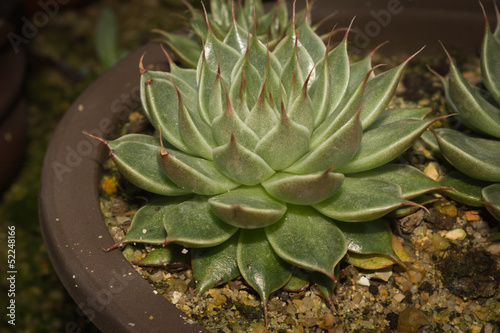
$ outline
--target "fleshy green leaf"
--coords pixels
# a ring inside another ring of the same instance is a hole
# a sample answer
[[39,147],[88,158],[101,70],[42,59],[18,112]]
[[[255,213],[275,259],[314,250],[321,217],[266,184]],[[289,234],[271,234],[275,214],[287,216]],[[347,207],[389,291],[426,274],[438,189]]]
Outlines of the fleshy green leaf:
[[[298,94],[298,87],[301,83],[305,81],[304,77],[308,75],[309,72],[304,72],[301,66],[300,67],[299,59],[303,59],[298,57],[298,48],[297,44],[294,44],[293,52],[289,58],[287,58],[288,61],[284,64],[282,73],[281,74],[281,81],[282,81],[285,93],[289,96],[289,100],[294,100]],[[309,55],[306,55],[311,61],[312,62]]]
[[343,183],[344,175],[337,173],[333,173],[328,170],[319,173],[304,175],[298,175],[286,173],[278,173],[262,183],[263,187],[274,197],[285,202],[298,205],[311,205],[316,204],[328,198],[333,195]]
[[[242,94],[242,88],[247,100],[247,108],[252,109],[259,96],[263,79],[255,67],[251,63],[249,57],[249,50],[240,59],[233,70],[232,75],[232,83],[230,90],[231,101],[235,101],[237,97]],[[236,84],[237,81],[240,84]],[[242,84],[242,79],[244,83]]]
[[247,48],[247,38],[248,32],[246,31],[234,21],[232,25],[224,39],[224,43],[230,46],[241,54],[244,54]]
[[207,63],[206,58],[204,52],[201,57],[201,65],[198,65],[197,70],[198,94],[198,101],[199,105],[200,115],[204,120],[207,124],[211,124],[212,120],[213,119],[209,116],[214,114],[214,110],[210,111],[211,106],[215,101],[216,92],[220,90],[220,82],[217,81],[218,77],[217,73],[210,69]]
[[167,231],[167,237],[165,240],[165,244],[173,242],[190,247],[207,247],[219,245],[229,239],[238,229],[220,220],[211,210],[206,197],[196,197],[176,205],[172,205],[167,207],[161,211],[164,226]]
[[397,263],[401,265],[403,261],[404,262],[408,262],[412,261],[411,259],[405,251],[400,241],[396,236],[392,235],[392,247],[397,257],[390,258],[390,257],[384,255],[373,253],[375,254],[361,254],[350,252],[347,257],[346,262],[356,267],[369,270],[379,270]]
[[272,224],[278,221],[285,214],[287,207],[286,205],[269,196],[261,187],[252,187],[250,188],[240,188],[213,197],[209,199],[209,203],[212,210],[215,214],[225,222],[236,227],[248,229],[261,228]]
[[[197,93],[195,89],[197,89],[196,70],[191,68],[185,68],[179,66],[169,58],[170,73],[170,76],[182,92],[182,89],[180,81],[185,82],[187,86],[191,87],[196,97]],[[193,104],[197,104],[195,97]],[[168,75],[169,73],[165,73]]]
[[245,124],[256,133],[259,138],[263,137],[274,127],[279,123],[279,119],[276,113],[272,107],[268,103],[265,98],[263,91],[246,119]]
[[165,32],[161,32],[167,39],[165,42],[182,64],[189,68],[196,68],[197,63],[202,50],[200,43],[196,41],[177,34]]
[[486,187],[482,191],[482,195],[485,201],[485,205],[488,211],[500,222],[500,182]]
[[260,140],[255,149],[255,152],[265,160],[267,164],[275,170],[281,170],[289,166],[306,153],[308,149],[309,145],[310,132],[307,128],[294,122],[290,119],[288,119],[283,108],[280,122],[272,129]]
[[311,138],[311,150],[322,144],[341,129],[344,125],[352,119],[356,113],[360,111],[360,104],[368,77],[368,75],[365,75],[365,80],[360,83],[356,89],[345,98],[335,110],[328,115],[322,124],[315,129]]
[[212,150],[216,145],[212,135],[210,127],[201,119],[197,113],[190,114],[183,102],[180,92],[178,90],[178,107],[179,129],[180,129],[182,138],[193,154],[210,160],[212,159]]
[[[333,300],[335,295],[335,289],[338,283],[328,277],[324,274],[317,272],[311,272],[311,276],[312,280],[316,285],[327,301],[333,304]],[[338,264],[335,268],[334,273],[337,282],[340,275],[340,269]]]
[[390,162],[409,148],[420,136],[433,121],[424,121],[416,119],[404,119],[384,126],[373,129],[364,133],[358,150],[352,159],[346,164],[338,169],[337,172],[350,173],[354,173],[369,170]]
[[[157,73],[158,78],[163,79],[168,78],[172,80],[183,98],[183,101],[187,109],[193,114],[197,116],[199,112],[198,109],[196,83],[190,82],[186,81],[182,78],[172,73],[164,72],[157,72],[147,71],[154,79],[153,73]],[[188,74],[189,76],[196,75],[194,70],[189,70],[195,73]],[[188,77],[187,79],[191,80],[195,79],[195,77]],[[185,73],[181,73],[186,77]]]
[[315,116],[313,108],[313,104],[307,93],[307,80],[304,84],[302,91],[291,105],[288,114],[289,119],[300,125],[301,125],[308,129],[311,134],[314,126]]
[[396,109],[388,109],[383,111],[380,115],[375,122],[370,125],[367,130],[369,130],[383,126],[400,120],[407,119],[416,119],[423,120],[426,115],[432,111],[432,108],[426,107],[422,108],[418,108]]
[[305,174],[319,172],[333,166],[334,170],[340,167],[352,159],[355,155],[362,140],[362,131],[359,119],[359,112],[343,126],[317,147],[311,150],[290,167],[284,170],[286,172],[301,174]]
[[500,141],[480,138],[471,136],[455,130],[442,128],[435,131],[438,142],[441,150],[446,159],[458,170],[471,177],[487,181],[496,182],[500,182]]
[[349,252],[346,259],[346,263],[362,269],[371,270],[379,270],[393,265],[397,263],[386,256],[375,253],[371,254],[363,254],[353,253]]
[[350,252],[362,254],[374,254],[372,253],[382,254],[395,259],[396,256],[392,247],[392,232],[387,222],[382,219],[358,223],[340,222],[336,222],[337,225],[343,233],[347,242],[347,247]]
[[349,81],[350,72],[349,61],[347,50],[347,41],[345,37],[338,46],[328,53],[328,59],[330,70],[330,84],[329,84],[331,93],[330,98],[330,112],[334,111],[339,105],[346,94]]
[[311,85],[310,90],[310,94],[313,105],[313,110],[315,115],[314,120],[314,127],[319,126],[325,119],[326,115],[329,111],[330,103],[330,71],[328,59],[328,55],[325,53],[325,60],[317,67],[316,72],[318,76]]
[[210,2],[210,6],[212,18],[216,25],[217,26],[221,26],[227,28],[231,25],[231,21],[232,13],[231,5],[229,1],[211,0]]
[[[483,40],[481,52],[481,72],[483,80],[488,90],[493,96],[497,102],[500,102],[500,68],[498,64],[500,60],[500,42],[495,37],[491,31],[488,21],[485,28],[485,34]],[[498,29],[499,24],[497,21],[497,31]]]
[[231,82],[231,74],[236,64],[240,58],[240,54],[236,50],[220,41],[214,34],[209,31],[207,39],[205,43],[204,52],[208,66],[212,71],[217,71],[220,65],[220,71],[222,76],[226,82]]
[[134,216],[129,231],[121,243],[130,243],[134,242],[139,243],[145,243],[159,245],[163,244],[167,235],[163,223],[161,210],[166,209],[172,205],[176,205],[188,199],[188,197],[178,197],[176,198],[162,198],[155,200],[139,209]]
[[235,112],[230,103],[228,103],[225,108],[225,112],[213,121],[212,128],[212,132],[216,142],[220,145],[224,145],[230,142],[232,136],[234,136],[237,142],[248,149],[253,151],[259,141],[259,137],[243,122]]
[[302,45],[307,51],[311,57],[313,62],[316,63],[322,59],[325,55],[326,49],[325,45],[321,39],[313,30],[310,25],[306,21],[296,29],[300,32],[299,41]]
[[182,137],[179,126],[178,109],[178,104],[171,101],[177,101],[177,93],[171,81],[167,78],[163,79],[151,77],[150,72],[146,72],[141,77],[141,90],[144,90],[143,94],[143,104],[151,122],[157,129],[161,131],[162,135],[170,143],[179,149],[185,152],[191,152]]
[[366,128],[372,124],[378,117],[383,110],[387,107],[395,92],[405,67],[408,63],[415,55],[413,55],[400,65],[390,70],[380,74],[368,81],[362,103],[364,105],[360,116],[363,128]]
[[145,70],[141,62],[140,69],[142,73],[141,78],[141,99],[143,103],[144,110],[148,118],[152,124],[155,124],[155,119],[149,114],[150,110],[148,102],[147,90],[145,85],[146,81],[150,83],[156,79],[159,80],[166,80],[171,83],[173,82],[181,94],[185,99],[185,104],[188,110],[192,113],[198,114],[198,111],[196,83],[196,71],[189,69],[185,69],[179,68],[169,57],[169,63],[171,67],[171,70],[175,70],[176,74],[168,72]]
[[180,152],[170,148],[168,151],[162,150],[160,154],[161,158],[161,165],[164,171],[171,180],[181,188],[187,191],[198,194],[207,195],[213,195],[225,192],[234,188],[240,185],[227,177],[219,171],[214,162]]
[[428,129],[428,130],[424,131],[421,136],[420,138],[425,144],[425,145],[431,152],[437,158],[442,160],[444,159],[441,152],[439,148],[439,145],[436,138],[432,133],[432,131]]
[[234,84],[231,88],[230,95],[230,99],[234,106],[234,110],[239,118],[244,122],[250,113],[250,110],[248,106],[248,99],[249,93],[247,87],[247,83],[246,79],[243,74],[240,78],[240,84],[238,90],[238,85]]
[[450,96],[460,115],[462,122],[473,129],[478,129],[482,132],[500,139],[500,110],[485,99],[482,94],[477,94],[478,90],[471,87],[466,81],[458,69],[450,58],[449,86],[450,92]]
[[497,23],[500,22],[500,12],[497,6],[495,6],[496,16],[497,25],[494,32],[493,33],[494,37],[498,40],[500,40],[500,24]]
[[[350,74],[347,92],[345,93],[348,95],[358,87],[365,77],[368,72],[372,69],[371,61],[372,55],[370,54],[361,60],[351,64],[350,67]],[[373,71],[370,75],[370,78],[376,77]]]
[[292,276],[291,278],[283,288],[284,290],[294,292],[298,292],[306,289],[309,285],[309,275],[303,270],[297,267],[293,266],[292,269]]
[[284,260],[304,269],[317,271],[325,274],[335,281],[334,269],[337,264],[343,257],[347,250],[346,242],[344,236],[340,230],[331,220],[316,212],[312,208],[303,206],[291,206],[284,217],[277,223],[265,228],[266,234],[269,241],[276,253]]
[[[130,182],[139,187],[152,193],[171,196],[186,194],[190,193],[176,185],[163,171],[161,165],[158,161],[158,157],[160,152],[160,143],[159,138],[145,135],[135,134],[130,134],[113,141],[108,142],[112,158],[119,170]],[[144,142],[146,138],[148,142]]]
[[[189,260],[190,256],[182,253],[183,247],[177,244],[172,243],[164,247],[156,248],[147,255],[144,259],[139,262],[133,262],[136,264],[143,266],[161,267],[165,267],[171,265],[180,266],[185,266],[189,265]],[[163,228],[161,221],[160,226]]]
[[224,111],[223,103],[224,103],[222,96],[222,77],[217,73],[216,77],[211,90],[208,102],[208,115],[211,122],[216,118],[220,116]]
[[207,248],[196,248],[192,250],[192,261],[191,261],[193,273],[197,286],[197,292],[202,293],[215,286],[233,279],[240,275],[237,262],[237,247],[239,235],[238,232],[230,238],[230,239],[219,245]]
[[399,185],[402,190],[402,197],[405,199],[411,199],[428,192],[441,189],[441,185],[437,182],[427,176],[419,170],[409,165],[389,164],[371,170],[350,175],[349,177],[354,178],[376,179],[390,182]]
[[213,150],[213,159],[220,171],[230,178],[242,184],[250,186],[260,184],[263,180],[267,179],[276,172],[259,156],[239,144],[233,136],[228,144],[218,147]]
[[251,230],[247,229],[241,229],[237,251],[238,266],[243,277],[250,286],[259,293],[262,301],[266,318],[267,320],[267,299],[272,292],[282,287],[288,282],[292,275],[291,270],[291,266],[280,258],[275,252],[266,237],[264,230],[263,228]]
[[447,197],[470,206],[477,207],[483,206],[482,199],[482,189],[486,186],[490,185],[491,183],[472,178],[458,171],[452,171],[439,180],[440,184],[451,187],[452,189],[443,191]]
[[268,52],[268,50],[264,44],[258,40],[256,36],[252,34],[250,38],[249,51],[249,57],[251,64],[255,67],[259,74],[261,78],[264,78],[267,70],[268,62],[269,60],[271,66],[275,73],[281,73],[281,67],[280,63],[273,53]]
[[354,178],[346,177],[342,186],[332,197],[312,207],[327,216],[340,221],[353,222],[360,222],[373,220],[379,218],[393,210],[402,206],[408,203],[402,198],[401,189],[398,185],[384,181],[372,179]]

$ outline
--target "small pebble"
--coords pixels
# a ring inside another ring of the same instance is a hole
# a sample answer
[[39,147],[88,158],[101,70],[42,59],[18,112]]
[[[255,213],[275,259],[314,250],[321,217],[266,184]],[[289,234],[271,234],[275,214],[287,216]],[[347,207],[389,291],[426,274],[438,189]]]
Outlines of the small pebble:
[[421,270],[409,270],[408,273],[410,277],[410,282],[414,284],[419,283],[425,276],[425,271]]
[[369,286],[369,290],[371,294],[375,295],[375,296],[379,294],[379,290],[377,286],[373,284]]
[[456,217],[458,212],[456,206],[450,202],[445,200],[441,201],[439,201],[434,203],[434,208],[442,214],[448,215],[448,216],[452,217]]
[[432,236],[432,244],[435,249],[439,251],[442,251],[447,249],[450,245],[449,241],[437,233],[434,233]]
[[421,311],[412,306],[405,309],[405,310],[400,313],[397,326],[400,333],[417,333],[420,327],[424,325],[428,324],[429,320],[425,314]]
[[465,239],[467,235],[465,231],[462,229],[454,229],[454,230],[447,232],[445,236],[447,239],[454,240],[461,240]]
[[412,285],[412,284],[406,277],[400,276],[398,277],[396,277],[395,280],[399,287],[402,292],[405,292],[411,289]]
[[489,245],[485,250],[494,255],[499,255],[500,253],[500,243],[496,242]]
[[369,279],[365,276],[361,276],[358,281],[358,284],[364,286],[370,286],[370,284]]
[[335,317],[332,313],[329,313],[319,319],[317,323],[320,328],[325,329],[329,329],[333,328],[337,321]]
[[397,294],[394,296],[394,300],[399,303],[405,298],[405,295],[401,294]]
[[478,211],[466,211],[465,213],[465,217],[467,221],[480,221],[480,216]]

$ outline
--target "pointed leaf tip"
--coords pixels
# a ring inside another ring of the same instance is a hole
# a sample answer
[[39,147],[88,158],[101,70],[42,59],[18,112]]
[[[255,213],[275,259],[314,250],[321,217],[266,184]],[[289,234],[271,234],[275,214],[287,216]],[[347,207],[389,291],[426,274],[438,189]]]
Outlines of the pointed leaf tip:
[[348,38],[349,33],[352,27],[354,21],[356,17],[357,16],[354,16],[351,21],[349,26],[346,31],[344,38],[344,40],[347,40]]
[[147,72],[148,71],[144,68],[143,63],[143,59],[146,53],[144,52],[140,59],[139,64],[140,75],[141,74],[143,74]]
[[424,44],[424,46],[412,55],[404,62],[405,66],[416,56],[426,47]]
[[372,51],[370,55],[371,58],[373,58],[373,57],[378,50],[383,46],[389,43],[389,41],[386,41],[382,43],[375,47]]
[[102,143],[109,147],[108,141],[102,138],[91,134],[85,131],[82,131],[82,133]]
[[[484,6],[481,1],[478,1],[483,13],[484,18],[485,22],[485,28],[488,28],[489,26],[489,22]],[[495,3],[495,7],[498,13],[498,8],[496,6],[496,1]]]
[[[167,58],[167,59],[169,63],[169,64],[171,68],[173,63],[174,65],[174,63],[172,59],[166,50],[163,45],[160,45],[163,52]],[[142,61],[142,58],[141,59]]]
[[210,31],[212,31],[209,21],[207,11],[205,6],[203,2],[203,0],[201,3],[204,11],[206,24],[207,25],[207,29]]
[[451,56],[445,47],[441,40],[437,41],[439,42],[447,56],[451,64],[453,61],[453,60]]
[[425,210],[428,213],[430,213],[427,207],[425,207],[425,206],[412,201],[406,201],[402,203],[402,205],[407,206],[411,206],[418,207]]

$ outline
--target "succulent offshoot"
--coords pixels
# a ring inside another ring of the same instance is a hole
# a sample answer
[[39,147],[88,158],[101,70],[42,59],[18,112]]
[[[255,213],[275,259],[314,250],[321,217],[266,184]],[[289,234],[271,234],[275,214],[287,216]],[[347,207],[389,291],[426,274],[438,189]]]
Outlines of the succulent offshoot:
[[444,46],[443,48],[449,60],[450,68],[447,80],[434,72],[442,81],[449,110],[458,116],[460,123],[472,131],[469,133],[451,128],[439,128],[432,131],[435,137],[425,137],[429,145],[438,147],[443,157],[458,170],[442,180],[441,184],[452,186],[457,189],[459,193],[450,190],[446,191],[447,195],[460,202],[475,206],[484,206],[500,222],[500,186],[500,129],[500,68],[498,64],[498,57],[500,53],[500,16],[497,8],[497,28],[492,32],[483,4],[480,3],[485,19],[485,31],[480,55],[482,79],[487,90],[477,87],[470,86],[462,75]]
[[[385,258],[378,267],[402,262],[394,250],[392,233],[382,216],[409,205],[422,207],[411,200],[419,201],[426,193],[443,188],[414,167],[388,164],[412,145],[433,121],[422,120],[428,110],[386,110],[408,61],[379,75],[374,75],[369,57],[350,65],[347,53],[347,32],[339,45],[330,51],[312,28],[308,19],[292,16],[292,25],[284,25],[286,33],[273,47],[259,39],[260,23],[259,6],[255,6],[256,19],[230,19],[226,30],[215,28],[225,24],[223,12],[229,10],[223,1],[219,10],[206,17],[206,30],[199,29],[204,42],[194,70],[172,65],[170,72],[150,71],[140,62],[142,104],[146,115],[162,137],[132,134],[110,141],[99,139],[113,151],[112,158],[123,175],[140,188],[165,197],[141,208],[134,217],[130,231],[119,245],[134,242],[170,247],[176,244],[192,248],[192,266],[199,293],[241,275],[260,295],[266,312],[266,300],[272,292],[286,285],[301,267],[331,302],[338,274],[338,264],[348,252],[356,254],[360,266],[373,255]],[[282,13],[279,8],[272,16]]]

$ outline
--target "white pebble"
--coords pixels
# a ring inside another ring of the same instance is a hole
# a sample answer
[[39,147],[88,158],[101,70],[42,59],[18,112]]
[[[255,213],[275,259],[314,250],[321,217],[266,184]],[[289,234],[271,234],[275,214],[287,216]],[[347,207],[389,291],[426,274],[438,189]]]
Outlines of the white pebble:
[[183,293],[176,291],[174,291],[173,294],[172,298],[171,303],[175,305],[176,304],[178,303],[183,294]]
[[363,286],[370,286],[370,284],[369,279],[365,276],[361,276],[358,281],[358,285],[359,284]]

